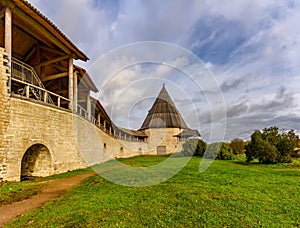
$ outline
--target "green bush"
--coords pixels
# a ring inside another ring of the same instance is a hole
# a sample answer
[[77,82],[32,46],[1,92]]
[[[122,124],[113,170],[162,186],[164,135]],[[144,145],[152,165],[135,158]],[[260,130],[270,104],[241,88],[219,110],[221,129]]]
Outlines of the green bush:
[[207,145],[203,140],[196,138],[190,138],[192,139],[188,139],[183,145],[183,149],[181,153],[185,156],[203,156],[204,152],[206,151]]
[[218,143],[213,143],[208,145],[205,155],[205,158],[211,159],[224,160],[232,160],[233,158],[233,153],[232,149],[227,143],[217,142]]
[[231,147],[227,144],[226,143],[222,143],[222,146],[221,144],[220,150],[216,158],[216,159],[221,160],[232,160],[233,158],[233,151]]
[[233,139],[230,143],[231,144],[229,144],[232,149],[234,155],[241,155],[245,153],[244,143],[245,142],[241,139],[235,138],[237,139]]
[[294,129],[287,132],[282,132],[280,133],[278,127],[271,127],[269,128],[265,128],[262,132],[257,130],[251,135],[251,139],[249,143],[245,148],[246,150],[246,154],[247,162],[249,162],[256,158],[262,163],[267,164],[282,163],[291,162],[291,155],[294,149],[297,145],[299,138],[299,136],[295,134]]

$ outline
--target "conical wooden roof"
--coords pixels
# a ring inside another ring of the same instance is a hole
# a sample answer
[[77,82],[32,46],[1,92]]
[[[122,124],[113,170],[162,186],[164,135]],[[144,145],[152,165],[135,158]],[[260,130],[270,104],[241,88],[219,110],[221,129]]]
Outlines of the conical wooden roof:
[[141,130],[152,128],[174,128],[189,129],[185,122],[180,114],[171,98],[168,93],[164,85],[163,87],[155,101],[146,118],[140,129]]

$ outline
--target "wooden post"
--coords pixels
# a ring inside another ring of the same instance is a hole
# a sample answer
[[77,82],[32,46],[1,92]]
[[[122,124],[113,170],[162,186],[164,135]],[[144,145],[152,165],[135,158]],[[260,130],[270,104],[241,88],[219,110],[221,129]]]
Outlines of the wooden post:
[[28,86],[27,84],[25,88],[26,88],[26,97],[29,98],[30,88],[29,84]]
[[60,107],[61,99],[62,98],[58,97],[58,102],[57,106]]
[[87,96],[87,109],[88,119],[90,122],[91,118],[91,101],[90,92],[88,89]]
[[47,103],[48,101],[48,94],[45,90],[44,92],[44,103]]
[[106,120],[104,120],[104,130],[106,130]]
[[77,70],[74,74],[74,96],[73,111],[75,113],[77,113],[78,99],[78,74]]
[[98,113],[97,118],[98,125],[100,128],[101,115],[102,114]]
[[11,8],[6,7],[5,12],[5,32],[4,38],[5,48],[6,53],[7,51],[8,59],[8,64],[10,72],[9,83],[8,81],[9,87],[9,93],[11,93],[11,67],[12,49],[12,13],[10,9]]
[[69,105],[69,109],[72,110],[73,110],[73,93],[74,95],[73,88],[74,81],[73,74],[73,59],[71,56],[69,59],[69,89],[68,87],[69,95],[68,93],[70,102]]

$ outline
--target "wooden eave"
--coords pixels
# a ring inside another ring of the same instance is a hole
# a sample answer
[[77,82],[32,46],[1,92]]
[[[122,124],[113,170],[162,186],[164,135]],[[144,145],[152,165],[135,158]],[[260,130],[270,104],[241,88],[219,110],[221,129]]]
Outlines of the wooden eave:
[[132,136],[142,138],[146,138],[149,136],[147,136],[141,131],[133,130],[124,128],[120,128],[118,129],[125,133]]
[[94,103],[96,107],[100,112],[102,116],[104,116],[105,119],[111,123],[112,123],[112,122],[109,116],[104,108],[100,102],[100,101],[92,97],[91,96],[91,101],[94,102]]
[[86,71],[86,70],[76,65],[74,65],[74,69],[76,72],[76,69],[79,73],[80,80],[84,80],[84,81],[90,89],[91,91],[95,92],[99,92],[99,90],[98,89],[89,75]]
[[87,62],[88,57],[73,44],[58,28],[54,23],[53,23],[34,7],[31,4],[24,0],[11,0],[12,3],[14,3],[14,7],[11,8],[12,12],[20,18],[40,32],[44,37],[48,39],[60,48],[67,54],[74,54],[73,58],[82,60]]

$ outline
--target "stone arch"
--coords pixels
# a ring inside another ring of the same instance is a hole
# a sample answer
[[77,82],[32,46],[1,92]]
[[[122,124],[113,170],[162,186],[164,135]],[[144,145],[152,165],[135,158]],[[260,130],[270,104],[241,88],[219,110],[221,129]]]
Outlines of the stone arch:
[[123,155],[124,154],[124,150],[122,146],[120,149],[120,154]]
[[21,180],[25,180],[34,177],[44,177],[53,174],[52,162],[52,158],[51,154],[49,150],[45,145],[41,144],[34,144],[26,150],[25,154],[23,156],[21,163]]

